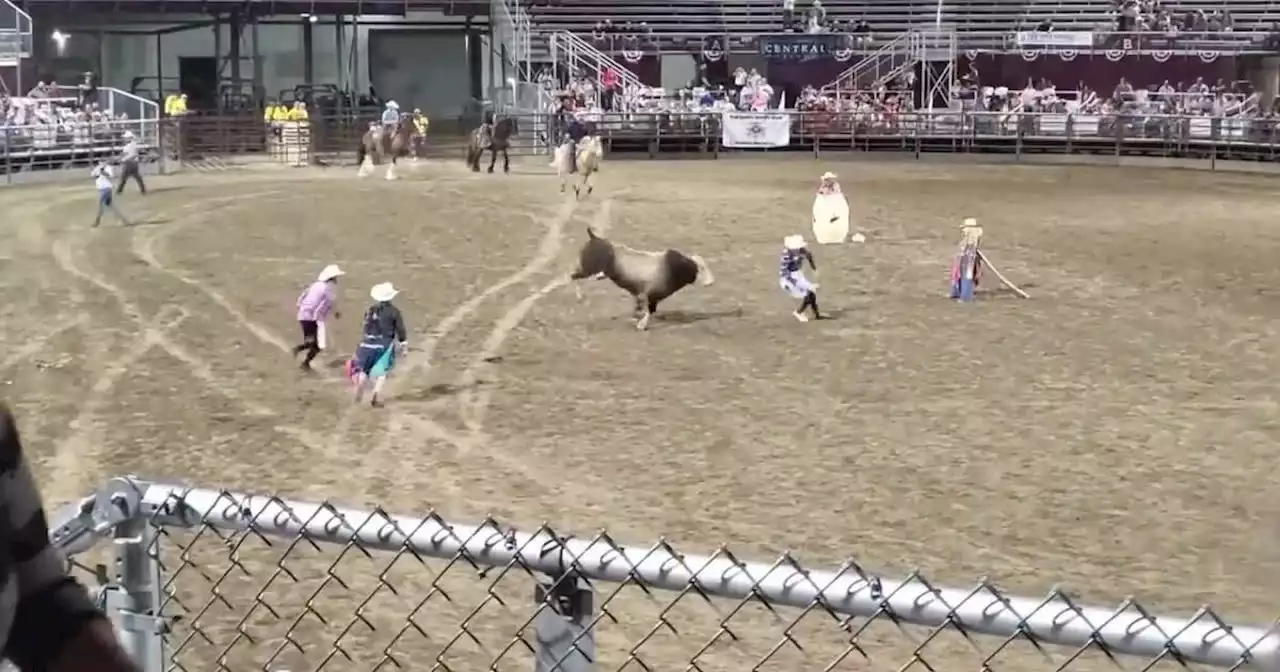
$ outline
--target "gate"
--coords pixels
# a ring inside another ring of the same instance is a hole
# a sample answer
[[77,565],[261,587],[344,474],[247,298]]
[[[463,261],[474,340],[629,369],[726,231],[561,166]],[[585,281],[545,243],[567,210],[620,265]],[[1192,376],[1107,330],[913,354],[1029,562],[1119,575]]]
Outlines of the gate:
[[898,580],[866,571],[851,560],[832,568],[805,567],[788,553],[769,563],[744,561],[724,547],[709,556],[683,554],[665,542],[627,547],[604,532],[577,538],[546,526],[522,531],[490,519],[475,525],[449,521],[433,510],[416,517],[280,498],[119,478],[55,516],[50,539],[66,553],[84,559],[100,540],[111,539],[113,572],[98,566],[99,596],[127,646],[147,670],[533,670],[540,672],[594,672],[598,670],[813,670],[920,667],[924,669],[1113,669],[1115,655],[1133,656],[1146,670],[1163,663],[1275,669],[1280,662],[1280,637],[1266,628],[1227,625],[1206,607],[1189,618],[1153,615],[1131,599],[1113,609],[1082,606],[1057,589],[1041,599],[1011,596],[985,581],[965,589],[941,588],[916,572]]

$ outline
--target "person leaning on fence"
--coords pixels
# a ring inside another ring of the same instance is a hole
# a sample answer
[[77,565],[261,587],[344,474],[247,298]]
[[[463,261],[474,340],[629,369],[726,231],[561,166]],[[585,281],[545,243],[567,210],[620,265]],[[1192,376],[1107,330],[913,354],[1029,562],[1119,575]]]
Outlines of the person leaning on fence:
[[298,122],[304,122],[309,120],[309,115],[306,104],[302,101],[295,101],[292,107],[286,111],[285,115],[287,121]]
[[104,212],[109,211],[126,226],[130,225],[129,221],[114,204],[113,195],[116,186],[113,181],[113,173],[109,163],[102,161],[93,169],[92,174],[98,194],[98,205],[97,214],[92,226],[96,228],[100,225]]
[[180,117],[186,114],[188,110],[187,108],[188,96],[184,93],[178,94],[171,94],[165,98],[164,111],[166,116],[175,117]]
[[23,672],[139,672],[140,668],[128,656],[116,639],[112,625],[95,606],[84,586],[68,575],[66,559],[50,543],[46,515],[12,415],[5,405],[0,404],[0,510],[3,522],[0,526],[0,657],[7,659]]
[[145,195],[147,190],[140,171],[141,149],[132,131],[126,131],[121,135],[125,142],[120,159],[121,171],[116,191],[117,195],[123,192],[128,181],[131,177],[136,183],[141,194]]

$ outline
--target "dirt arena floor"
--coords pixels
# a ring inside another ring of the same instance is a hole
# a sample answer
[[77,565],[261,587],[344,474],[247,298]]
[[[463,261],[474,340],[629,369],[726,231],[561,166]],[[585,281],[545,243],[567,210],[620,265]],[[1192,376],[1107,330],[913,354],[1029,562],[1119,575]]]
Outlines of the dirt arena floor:
[[[454,162],[418,165],[399,182],[354,179],[351,171],[250,171],[155,178],[151,196],[125,195],[120,205],[143,225],[89,229],[95,198],[87,183],[0,191],[1,389],[18,413],[49,502],[70,501],[117,473],[341,503],[476,522],[489,515],[528,530],[547,520],[563,532],[589,536],[605,526],[618,541],[648,546],[664,535],[686,553],[711,553],[723,542],[742,558],[769,561],[788,549],[814,567],[835,569],[847,557],[897,577],[919,567],[937,585],[968,587],[985,575],[1016,594],[1041,595],[1060,584],[1088,604],[1115,605],[1131,594],[1154,612],[1188,614],[1207,601],[1239,623],[1270,623],[1280,568],[1276,474],[1280,241],[1272,178],[1178,171],[782,161],[609,162],[595,195],[579,204],[561,196],[544,166],[520,165],[513,176],[470,175]],[[243,538],[241,572],[228,561],[231,543],[207,535],[166,540],[177,625],[172,655],[185,670],[395,669],[531,670],[527,649],[511,642],[531,615],[531,580],[518,569],[479,577],[466,565],[336,551]],[[665,612],[675,595],[599,586],[611,616],[599,625],[600,669],[715,670],[821,670],[848,650],[848,636],[819,609],[792,629],[803,650],[781,643],[797,613],[706,602],[693,593]],[[581,302],[561,283],[589,224],[636,248],[674,247],[706,256],[718,282],[689,289],[668,300],[648,334],[633,331],[628,297],[607,283],[590,283]],[[813,188],[824,169],[839,173],[866,245],[816,248],[822,306],[834,319],[799,325],[776,281],[781,237],[807,230]],[[387,408],[354,407],[335,367],[356,340],[369,286],[396,283],[414,351],[396,372]],[[345,267],[333,351],[318,376],[302,376],[287,353],[297,337],[292,308],[299,289],[329,262]],[[981,217],[989,256],[1034,297],[1030,301],[985,286],[980,303],[962,307],[942,298],[961,217]],[[861,633],[870,662],[854,653],[831,669],[900,669],[928,633],[884,622]],[[975,670],[1000,641],[943,634],[918,653],[933,669]],[[996,669],[1050,669],[1063,662],[1017,644],[990,663]],[[1108,669],[1100,654],[1076,665]],[[183,562],[178,542],[194,544]]]

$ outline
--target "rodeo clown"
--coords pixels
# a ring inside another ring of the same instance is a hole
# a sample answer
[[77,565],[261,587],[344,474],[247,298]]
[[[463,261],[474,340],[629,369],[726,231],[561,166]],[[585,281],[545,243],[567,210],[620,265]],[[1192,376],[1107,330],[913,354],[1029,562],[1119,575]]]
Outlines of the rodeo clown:
[[816,271],[816,263],[801,234],[785,236],[779,266],[779,283],[781,288],[792,297],[802,299],[802,303],[793,315],[799,322],[806,322],[810,319],[805,313],[806,309],[812,309],[814,319],[821,319],[816,296],[818,284],[810,282],[804,275],[803,268],[806,260],[812,270]]

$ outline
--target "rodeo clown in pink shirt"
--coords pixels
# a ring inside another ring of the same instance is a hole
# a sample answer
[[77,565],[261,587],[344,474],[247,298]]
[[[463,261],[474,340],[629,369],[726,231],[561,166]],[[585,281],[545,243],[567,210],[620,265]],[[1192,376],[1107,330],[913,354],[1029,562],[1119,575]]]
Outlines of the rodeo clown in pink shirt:
[[331,312],[335,319],[340,317],[340,313],[334,309],[336,298],[336,285],[339,277],[345,274],[338,266],[330,264],[319,273],[316,280],[308,286],[297,301],[297,317],[303,336],[303,341],[293,349],[294,357],[303,352],[307,353],[299,368],[310,372],[312,360],[326,347],[326,335],[325,320]]

